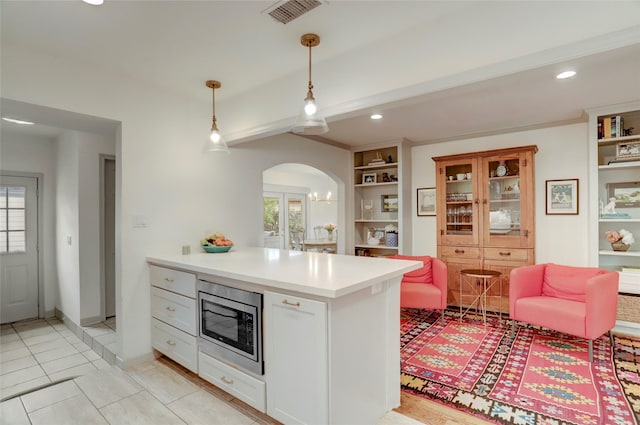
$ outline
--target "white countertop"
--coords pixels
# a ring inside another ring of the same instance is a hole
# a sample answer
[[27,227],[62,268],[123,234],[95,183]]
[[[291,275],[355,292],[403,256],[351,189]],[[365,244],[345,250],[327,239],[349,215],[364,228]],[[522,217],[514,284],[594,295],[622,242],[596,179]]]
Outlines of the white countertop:
[[195,253],[187,255],[165,256],[148,256],[146,261],[158,265],[192,271],[198,273],[224,277],[266,286],[271,288],[295,291],[302,293],[330,298],[337,298],[364,288],[370,287],[379,282],[396,277],[423,266],[421,262],[380,258],[330,254],[251,247],[234,248],[226,253]]

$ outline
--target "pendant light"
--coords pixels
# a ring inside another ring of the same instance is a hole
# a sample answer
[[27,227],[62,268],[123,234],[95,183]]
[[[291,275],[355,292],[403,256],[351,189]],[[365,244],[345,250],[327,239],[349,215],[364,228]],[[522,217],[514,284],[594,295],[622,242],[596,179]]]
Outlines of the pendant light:
[[314,34],[306,34],[301,37],[301,44],[309,49],[309,72],[308,91],[305,99],[303,108],[292,130],[295,133],[305,135],[317,135],[325,133],[329,130],[326,122],[323,116],[318,113],[313,92],[311,58],[311,48],[320,44],[320,39],[318,35]]
[[213,111],[211,132],[208,140],[205,145],[204,150],[206,152],[223,152],[228,153],[228,147],[221,134],[217,126],[217,123],[215,111],[215,89],[219,89],[221,87],[221,83],[216,80],[208,80],[205,84],[207,87],[212,89],[212,109]]

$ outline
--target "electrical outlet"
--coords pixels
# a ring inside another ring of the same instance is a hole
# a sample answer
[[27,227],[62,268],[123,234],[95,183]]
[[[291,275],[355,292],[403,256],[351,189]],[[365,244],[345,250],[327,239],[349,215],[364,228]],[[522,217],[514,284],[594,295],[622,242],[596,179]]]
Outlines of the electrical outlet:
[[186,255],[190,254],[191,250],[191,246],[189,245],[183,245],[182,248],[182,255]]
[[71,235],[67,235],[66,240],[68,245],[71,246],[72,244],[72,237]]

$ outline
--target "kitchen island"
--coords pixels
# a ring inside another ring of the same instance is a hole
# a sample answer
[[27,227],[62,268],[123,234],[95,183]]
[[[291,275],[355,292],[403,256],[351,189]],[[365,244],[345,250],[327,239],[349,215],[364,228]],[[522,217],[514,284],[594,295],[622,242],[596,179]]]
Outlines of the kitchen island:
[[[204,378],[285,424],[372,424],[400,403],[400,368],[399,313],[400,281],[403,274],[423,266],[418,262],[261,248],[235,248],[224,255],[203,253],[180,256],[149,256],[152,291],[179,292],[169,286],[188,278],[210,282],[262,294],[264,307],[263,314],[264,375],[244,372],[224,359],[214,358],[200,351],[190,368]],[[185,356],[173,353],[177,345],[173,338],[167,347],[159,337],[153,347],[179,362]],[[189,288],[181,291],[193,302],[196,311],[197,294]],[[163,318],[154,316],[152,322],[161,327],[171,328]]]

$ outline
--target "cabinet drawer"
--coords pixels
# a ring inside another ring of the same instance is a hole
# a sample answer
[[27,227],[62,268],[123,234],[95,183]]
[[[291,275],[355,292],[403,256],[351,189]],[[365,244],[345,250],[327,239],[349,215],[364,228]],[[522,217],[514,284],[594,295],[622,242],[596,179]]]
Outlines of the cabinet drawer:
[[480,258],[480,248],[475,247],[461,246],[445,246],[447,245],[441,247],[442,257],[457,258],[462,258],[475,259]]
[[193,274],[162,267],[151,265],[150,268],[150,281],[151,285],[155,286],[193,298],[196,298],[196,276]]
[[197,338],[164,323],[152,317],[152,331],[151,333],[152,347],[193,372],[198,373],[198,353]]
[[154,287],[151,287],[151,310],[152,316],[168,324],[192,335],[197,335],[196,304],[196,300]]
[[525,249],[503,248],[484,248],[484,258],[494,260],[510,261],[527,262],[528,258],[529,250]]
[[199,354],[199,375],[204,379],[238,398],[258,410],[264,413],[266,412],[266,396],[265,383],[257,379],[227,365],[201,352]]

